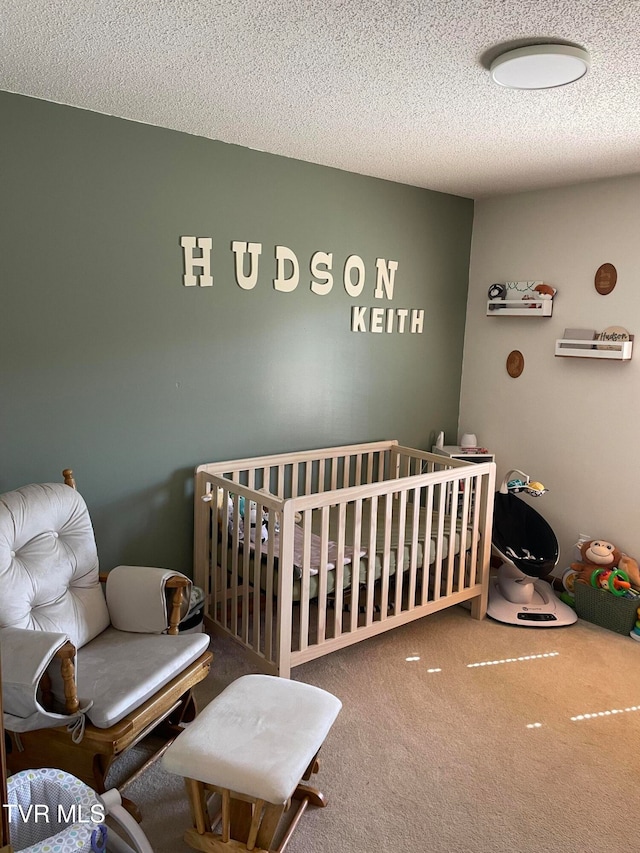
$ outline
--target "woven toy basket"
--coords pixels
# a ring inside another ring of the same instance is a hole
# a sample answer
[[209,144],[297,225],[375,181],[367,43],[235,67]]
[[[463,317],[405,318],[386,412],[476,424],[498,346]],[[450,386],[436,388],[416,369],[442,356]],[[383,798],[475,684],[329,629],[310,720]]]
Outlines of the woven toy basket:
[[594,588],[583,583],[577,582],[574,587],[576,612],[579,617],[600,626],[624,635],[629,635],[638,619],[637,611],[640,606],[640,597],[629,598],[615,596],[607,590]]

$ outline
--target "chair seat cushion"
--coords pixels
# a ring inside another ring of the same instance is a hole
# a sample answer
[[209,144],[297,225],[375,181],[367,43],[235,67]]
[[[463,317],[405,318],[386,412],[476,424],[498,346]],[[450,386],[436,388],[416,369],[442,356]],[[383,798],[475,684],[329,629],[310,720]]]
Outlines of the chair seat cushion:
[[79,697],[92,697],[93,705],[87,713],[89,719],[97,728],[106,728],[118,722],[130,712],[138,707],[199,657],[208,648],[209,636],[205,634],[175,635],[142,634],[125,632],[110,627],[80,650],[77,656],[77,680]]
[[310,685],[266,675],[247,675],[236,680],[202,710],[193,722],[177,738],[164,755],[162,764],[171,772],[275,804],[282,804],[291,796],[307,768],[324,741],[341,708],[341,702],[329,692]]

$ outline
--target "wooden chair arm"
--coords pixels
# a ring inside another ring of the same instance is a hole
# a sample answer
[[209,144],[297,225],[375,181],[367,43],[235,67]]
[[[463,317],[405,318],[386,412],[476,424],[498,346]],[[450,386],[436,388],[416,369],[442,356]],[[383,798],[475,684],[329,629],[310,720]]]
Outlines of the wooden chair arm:
[[69,641],[57,651],[55,656],[61,661],[61,671],[65,700],[65,712],[68,714],[73,714],[77,712],[79,708],[79,702],[77,694],[77,687],[75,677],[75,665],[74,661],[76,653],[75,646]]
[[189,585],[190,581],[186,578],[177,576],[168,579],[166,583],[166,588],[174,590],[171,605],[171,611],[169,617],[169,623],[168,634],[176,636],[179,632],[179,625],[184,597],[184,591]]
[[[76,713],[79,707],[75,677],[75,666],[74,661],[76,653],[75,646],[68,640],[54,655],[60,661],[65,699],[65,713],[70,715]],[[52,710],[54,704],[50,676],[45,672],[41,678],[40,685],[43,706],[48,710]]]

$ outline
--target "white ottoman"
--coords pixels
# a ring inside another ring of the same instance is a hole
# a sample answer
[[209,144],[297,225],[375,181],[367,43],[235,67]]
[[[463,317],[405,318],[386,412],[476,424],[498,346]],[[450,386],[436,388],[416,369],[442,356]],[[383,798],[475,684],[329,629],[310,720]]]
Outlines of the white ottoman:
[[[185,833],[185,841],[197,850],[224,853],[238,850],[271,851],[279,824],[292,799],[299,803],[277,850],[283,851],[307,804],[327,805],[323,795],[313,787],[303,784],[318,769],[317,754],[341,708],[341,702],[330,693],[314,686],[266,675],[247,675],[236,680],[214,699],[176,739],[163,756],[163,764],[168,771],[184,777],[190,802],[194,827]],[[206,805],[208,793],[217,792],[221,798],[221,813],[211,820]],[[211,831],[221,820],[221,832]]]

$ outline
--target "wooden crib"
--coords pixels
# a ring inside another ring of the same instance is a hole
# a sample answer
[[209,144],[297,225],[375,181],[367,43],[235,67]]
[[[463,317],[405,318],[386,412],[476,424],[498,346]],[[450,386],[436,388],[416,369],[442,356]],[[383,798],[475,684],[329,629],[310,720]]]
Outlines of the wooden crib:
[[442,609],[469,601],[473,618],[480,619],[486,615],[495,475],[495,463],[475,464],[401,446],[394,440],[199,465],[195,475],[195,527],[194,582],[205,590],[205,619],[208,630],[232,637],[254,656],[254,663],[265,672],[287,677],[295,666]]

